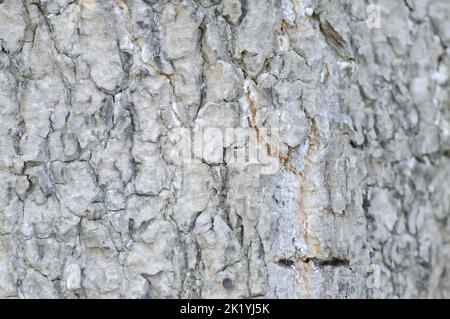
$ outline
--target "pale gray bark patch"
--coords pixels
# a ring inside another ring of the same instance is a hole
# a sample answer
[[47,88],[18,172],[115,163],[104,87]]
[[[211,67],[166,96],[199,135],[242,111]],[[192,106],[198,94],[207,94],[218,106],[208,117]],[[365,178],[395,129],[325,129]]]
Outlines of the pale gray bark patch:
[[[450,297],[450,200],[450,106],[449,102],[450,38],[450,3],[446,0],[379,0],[380,28],[368,23],[370,1],[330,0],[158,0],[3,0],[0,9],[0,298],[246,298],[345,298]],[[224,161],[218,163],[196,151],[197,163],[187,164],[177,161],[177,128],[196,130],[209,127],[249,129],[278,166],[277,170],[262,175],[260,165],[233,165],[230,160],[247,142],[231,142],[223,146]],[[274,147],[264,137],[267,128],[279,128],[279,139]]]

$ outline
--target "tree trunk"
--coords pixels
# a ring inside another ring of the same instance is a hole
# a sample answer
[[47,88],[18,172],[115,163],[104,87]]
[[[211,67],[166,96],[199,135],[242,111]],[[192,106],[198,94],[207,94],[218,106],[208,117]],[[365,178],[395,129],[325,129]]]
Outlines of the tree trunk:
[[93,298],[237,298],[248,297],[285,298],[450,297],[450,136],[449,72],[450,66],[450,3],[446,0],[369,1],[331,0],[1,0],[0,13],[0,297]]

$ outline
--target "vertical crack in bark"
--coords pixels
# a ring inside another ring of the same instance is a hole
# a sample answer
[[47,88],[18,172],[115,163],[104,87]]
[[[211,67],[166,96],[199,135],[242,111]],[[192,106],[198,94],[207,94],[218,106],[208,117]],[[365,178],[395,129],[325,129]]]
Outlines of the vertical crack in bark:
[[[371,5],[332,1],[260,0],[182,1],[0,0],[0,298],[157,298],[324,297],[429,298],[450,296],[448,227],[449,167],[449,24],[450,4],[444,0],[429,0],[426,5],[409,1]],[[178,160],[182,147],[178,129],[187,128],[191,144],[196,145],[193,127],[250,129],[261,151],[281,165],[277,171],[262,175],[258,165],[233,165],[227,156],[244,148],[236,143],[220,145],[223,161],[215,164],[197,150],[189,155],[190,163]],[[268,129],[279,129],[275,141]]]

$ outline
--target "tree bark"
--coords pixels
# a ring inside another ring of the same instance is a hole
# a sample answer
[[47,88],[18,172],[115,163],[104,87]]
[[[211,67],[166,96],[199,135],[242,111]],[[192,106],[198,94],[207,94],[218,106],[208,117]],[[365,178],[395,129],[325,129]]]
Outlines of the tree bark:
[[450,138],[449,70],[450,66],[450,2],[443,0],[370,1],[298,0],[1,0],[0,13],[0,298],[249,298],[450,298]]

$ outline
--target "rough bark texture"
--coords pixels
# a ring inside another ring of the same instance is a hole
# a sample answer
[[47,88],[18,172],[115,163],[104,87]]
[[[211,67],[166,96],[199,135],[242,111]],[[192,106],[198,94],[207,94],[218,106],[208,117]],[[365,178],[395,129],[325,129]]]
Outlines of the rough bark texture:
[[[0,0],[0,297],[98,298],[192,297],[211,298],[270,297],[274,298],[421,297],[450,297],[450,110],[448,85],[450,62],[450,3],[446,0],[378,0],[381,11],[380,28],[369,28],[368,1],[332,0],[78,0]],[[245,141],[228,141],[219,149],[224,161],[213,160],[201,151],[193,151],[194,162],[178,161],[180,127],[192,134],[206,128],[242,128],[254,133]],[[253,141],[275,162],[277,169],[264,171],[262,163],[233,163],[232,157]],[[267,142],[266,128],[279,129],[275,142]]]

